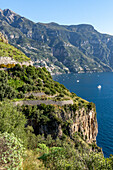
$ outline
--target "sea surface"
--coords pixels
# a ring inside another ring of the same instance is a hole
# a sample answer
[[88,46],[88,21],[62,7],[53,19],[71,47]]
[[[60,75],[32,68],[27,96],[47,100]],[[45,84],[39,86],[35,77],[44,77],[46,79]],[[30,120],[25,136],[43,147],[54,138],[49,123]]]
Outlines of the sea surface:
[[[71,92],[74,92],[79,96],[91,102],[94,102],[96,106],[97,115],[98,127],[97,144],[100,148],[101,146],[105,157],[109,157],[111,153],[112,155],[113,153],[113,73],[85,73],[83,74],[68,74],[56,75],[52,76],[54,80],[60,82],[60,83],[65,85]],[[96,88],[98,87],[96,86],[101,85],[101,89]],[[79,82],[76,81],[79,80]]]

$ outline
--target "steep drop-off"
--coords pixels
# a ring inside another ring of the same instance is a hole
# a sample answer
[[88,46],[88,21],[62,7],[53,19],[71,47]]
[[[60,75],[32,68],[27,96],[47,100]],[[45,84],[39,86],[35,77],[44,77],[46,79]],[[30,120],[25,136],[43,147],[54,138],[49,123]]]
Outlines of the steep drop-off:
[[28,125],[32,125],[36,134],[43,134],[43,132],[46,137],[50,133],[53,138],[57,138],[57,136],[62,137],[63,134],[70,136],[71,139],[76,131],[81,136],[88,142],[96,141],[96,137],[98,130],[97,126],[96,113],[94,104],[84,100],[76,95],[77,94],[72,93],[61,84],[57,82],[53,81],[53,80],[49,72],[44,68],[36,68],[33,66],[24,66],[22,67],[17,64],[12,68],[5,71],[0,71],[0,100],[2,101],[5,99],[12,99],[14,105],[20,105],[23,109],[23,111],[26,116],[28,120]]
[[[89,103],[86,106],[82,105],[79,108],[76,104],[70,105],[66,105],[59,107],[61,106],[54,105],[48,106],[50,105],[45,105],[37,106],[37,110],[43,113],[42,115],[38,115],[38,112],[36,115],[36,112],[33,112],[34,108],[34,106],[23,106],[23,112],[27,117],[28,121],[28,125],[32,126],[34,129],[35,134],[43,134],[47,137],[50,134],[54,139],[58,138],[56,137],[63,138],[65,135],[71,137],[69,138],[73,139],[73,136],[76,134],[80,135],[86,142],[91,143],[96,142],[96,138],[98,131],[97,122],[96,117],[95,106]],[[29,113],[28,108],[30,108],[30,112]],[[32,112],[32,116],[31,114]],[[38,116],[38,120],[37,118]]]

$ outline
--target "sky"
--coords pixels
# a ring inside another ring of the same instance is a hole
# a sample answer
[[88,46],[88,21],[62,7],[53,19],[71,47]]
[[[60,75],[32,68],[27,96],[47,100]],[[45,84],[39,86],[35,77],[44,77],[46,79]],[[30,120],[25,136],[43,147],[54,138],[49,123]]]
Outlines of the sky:
[[55,22],[62,25],[72,25],[85,24],[89,24],[93,25],[96,30],[102,33],[105,33],[113,35],[113,0],[16,0],[0,0],[0,7],[2,10],[5,9],[9,9],[20,15],[25,17],[37,23],[38,22],[47,23],[51,22]]

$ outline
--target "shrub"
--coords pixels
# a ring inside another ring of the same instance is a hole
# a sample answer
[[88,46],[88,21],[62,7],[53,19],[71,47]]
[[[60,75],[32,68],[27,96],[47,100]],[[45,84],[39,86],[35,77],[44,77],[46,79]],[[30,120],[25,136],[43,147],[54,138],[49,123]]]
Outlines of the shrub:
[[24,98],[24,95],[22,91],[20,91],[17,96],[19,99]]
[[37,138],[35,134],[33,133],[34,131],[33,127],[28,125],[25,129],[26,133],[27,140],[26,145],[28,149],[33,149],[37,147]]
[[45,87],[45,89],[44,90],[46,94],[50,94],[50,89]]
[[92,102],[88,103],[87,106],[88,110],[92,110],[90,109],[95,108],[95,104]]
[[0,130],[3,134],[4,132],[13,133],[20,138],[24,140],[25,138],[25,134],[24,127],[26,123],[26,121],[25,117],[22,113],[18,111],[16,107],[15,107],[10,103],[9,103],[4,102],[0,103]]
[[47,144],[40,144],[39,142],[38,147],[36,150],[38,152],[42,154],[48,153],[47,154],[49,153],[49,148],[45,145]]
[[22,157],[24,153],[24,148],[20,139],[18,139],[13,135],[15,134],[9,134],[6,132],[1,134],[0,135],[0,168],[7,169],[12,169],[10,170],[14,169],[19,168],[19,165],[21,168],[22,161]]
[[60,92],[59,97],[64,97],[64,95],[65,94],[61,93]]

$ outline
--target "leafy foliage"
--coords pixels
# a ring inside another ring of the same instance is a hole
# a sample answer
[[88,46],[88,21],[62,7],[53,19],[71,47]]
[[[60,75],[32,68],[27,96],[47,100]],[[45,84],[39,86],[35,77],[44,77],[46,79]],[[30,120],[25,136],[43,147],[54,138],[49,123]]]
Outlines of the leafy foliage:
[[22,52],[13,46],[9,44],[3,43],[5,42],[0,42],[0,56],[5,57],[10,57],[15,60],[19,62],[30,61],[30,59]]
[[6,169],[11,169],[9,170],[16,169],[17,169],[22,166],[22,161],[23,161],[22,157],[24,153],[25,150],[22,144],[22,141],[21,140],[16,138],[14,135],[15,134],[9,134],[6,132],[4,133],[0,133],[0,170],[1,168]]
[[16,65],[14,64],[10,64],[4,65],[6,64],[0,64],[0,68],[12,68]]
[[30,92],[45,92],[45,94],[49,95],[53,95],[58,93],[62,93],[62,96],[67,95],[68,95],[69,97],[70,93],[64,86],[57,82],[53,81],[53,80],[49,72],[44,68],[36,68],[33,66],[27,66],[29,67],[24,66],[22,67],[18,64],[13,67],[13,68],[6,71],[0,71],[0,92],[0,99],[2,100],[5,98],[11,99],[16,98],[22,98],[25,96],[22,94]]
[[26,121],[25,117],[22,113],[17,111],[17,108],[12,105],[12,104],[8,102],[9,103],[5,102],[1,102],[3,103],[0,103],[0,129],[1,133],[7,132],[10,133],[14,133],[16,137],[23,139],[21,140],[25,140],[24,136],[25,134],[24,128],[26,123]]
[[[103,153],[98,153],[94,151],[90,151],[90,148],[86,145],[83,146],[79,140],[78,141],[78,145],[76,148],[74,143],[72,140],[66,139],[66,141],[65,139],[60,147],[58,147],[54,146],[49,148],[45,145],[44,144],[44,148],[46,148],[45,153],[43,153],[43,148],[42,150],[42,154],[39,158],[39,160],[43,160],[44,164],[47,169],[61,169],[68,170],[66,169],[75,170],[87,169],[90,170],[94,169],[97,170],[105,170],[107,169],[112,170],[112,157],[105,159],[102,154]],[[37,152],[41,152],[39,148],[38,147]],[[40,145],[43,146],[43,144]]]
[[[65,133],[62,138],[58,138],[53,139],[53,136],[46,134],[47,135],[42,134],[42,135],[38,134],[37,136],[32,126],[27,126],[25,116],[31,124],[34,122],[33,127],[37,122],[39,126],[44,123],[49,124],[50,122],[50,127],[54,127],[54,124],[59,123],[66,128],[72,121],[68,121],[63,124],[62,120],[55,116],[54,111],[58,112],[62,109],[57,106],[57,107],[49,105],[45,105],[43,104],[39,106],[25,106],[16,108],[9,103],[2,102],[0,105],[0,132],[1,130],[0,139],[0,154],[1,158],[0,166],[6,166],[11,169],[15,168],[17,166],[21,165],[22,159],[23,150],[23,146],[21,145],[21,141],[15,138],[15,136],[20,137],[24,143],[23,143],[28,149],[32,149],[32,160],[30,155],[26,156],[23,157],[24,161],[22,167],[29,169],[32,167],[34,169],[36,167],[44,169],[62,169],[66,170],[68,169],[73,170],[86,169],[105,170],[107,169],[112,170],[113,166],[113,157],[105,159],[102,154],[98,148],[97,149],[92,145],[87,144],[77,133],[72,139],[69,138],[68,133]],[[73,107],[69,106],[64,106],[64,112],[65,110],[68,114],[68,110],[74,111],[77,109],[75,105]],[[39,159],[39,163],[36,158],[36,154]],[[93,107],[92,102],[88,107],[89,109],[89,106]],[[31,161],[31,163],[26,163],[27,160]],[[33,164],[33,156],[35,162]],[[42,159],[43,164],[40,162]],[[12,132],[15,134],[14,136]],[[36,122],[35,124],[34,119]],[[53,128],[52,131],[53,134]]]
[[3,71],[0,71],[0,100],[3,100],[5,98],[12,99],[10,98],[15,98],[17,94],[17,91],[16,93],[15,89],[12,88],[8,83],[8,76],[7,72]]

